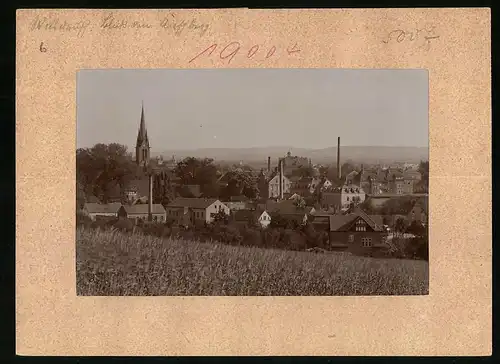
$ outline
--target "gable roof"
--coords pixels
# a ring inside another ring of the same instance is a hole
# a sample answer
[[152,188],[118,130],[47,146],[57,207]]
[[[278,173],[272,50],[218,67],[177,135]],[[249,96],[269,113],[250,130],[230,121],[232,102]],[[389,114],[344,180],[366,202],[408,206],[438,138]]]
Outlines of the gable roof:
[[179,197],[181,198],[177,198],[169,204],[168,203],[167,207],[185,207],[197,209],[205,209],[211,205],[215,202],[219,200],[218,199],[212,198],[187,198]]
[[353,213],[342,215],[330,215],[330,231],[346,231],[350,227],[353,222],[359,218],[363,220],[375,231],[379,232],[383,231],[382,225],[378,223],[379,218],[368,215],[362,210],[358,209]]
[[[270,179],[268,183],[270,183],[276,178],[278,181],[279,177],[279,173],[277,173],[271,178]],[[283,180],[286,181],[290,182],[290,179],[284,175],[283,176]],[[277,181],[275,182],[279,184],[279,182]]]
[[119,209],[122,205],[121,203],[110,203],[106,204],[94,203],[86,203],[85,202],[84,207],[89,213],[117,213]]
[[[123,205],[124,210],[129,214],[147,214],[148,212],[148,204],[137,204],[135,205]],[[152,204],[152,213],[157,214],[162,213],[166,213],[166,211],[162,204]]]

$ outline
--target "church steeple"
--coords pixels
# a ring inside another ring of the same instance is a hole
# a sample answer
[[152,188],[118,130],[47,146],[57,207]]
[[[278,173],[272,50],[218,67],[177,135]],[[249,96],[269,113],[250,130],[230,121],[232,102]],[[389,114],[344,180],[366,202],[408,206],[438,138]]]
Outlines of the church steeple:
[[136,149],[136,163],[141,166],[145,166],[149,164],[150,156],[150,149],[146,126],[145,124],[144,107],[142,103],[140,124],[137,138]]

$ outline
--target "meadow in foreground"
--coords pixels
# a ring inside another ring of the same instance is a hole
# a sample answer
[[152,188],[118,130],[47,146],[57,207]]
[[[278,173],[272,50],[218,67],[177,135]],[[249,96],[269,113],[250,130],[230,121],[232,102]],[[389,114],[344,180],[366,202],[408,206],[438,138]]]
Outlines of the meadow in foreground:
[[278,250],[250,247],[229,246],[216,243],[202,243],[170,239],[164,239],[138,234],[128,234],[117,231],[105,231],[79,227],[76,232],[77,276],[77,294],[96,296],[154,295],[237,296],[257,296],[262,295],[279,296],[366,295],[419,295],[428,294],[428,263],[424,261],[392,259],[381,259],[353,256],[346,253],[318,254],[305,252]]

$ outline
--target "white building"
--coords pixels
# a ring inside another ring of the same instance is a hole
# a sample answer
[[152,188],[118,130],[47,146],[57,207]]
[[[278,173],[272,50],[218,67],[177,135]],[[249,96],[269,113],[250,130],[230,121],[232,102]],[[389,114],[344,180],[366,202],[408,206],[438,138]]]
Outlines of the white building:
[[118,217],[118,211],[122,205],[121,203],[111,203],[107,204],[93,203],[85,203],[83,209],[83,213],[88,216],[93,220],[100,216],[105,217]]

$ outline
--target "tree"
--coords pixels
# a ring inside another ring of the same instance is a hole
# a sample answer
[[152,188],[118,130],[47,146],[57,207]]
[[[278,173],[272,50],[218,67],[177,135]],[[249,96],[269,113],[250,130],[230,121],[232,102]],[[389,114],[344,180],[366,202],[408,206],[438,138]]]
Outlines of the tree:
[[277,214],[271,214],[271,221],[269,226],[272,228],[287,228],[288,226],[288,220],[286,219],[281,215],[276,213]]
[[427,181],[428,181],[429,177],[429,161],[420,161],[418,169],[422,177],[422,180]]
[[301,166],[298,168],[293,170],[292,172],[292,176],[305,177],[313,177],[314,175],[314,169],[310,166]]
[[229,217],[223,210],[219,210],[213,217],[213,224],[218,225],[222,224],[227,225],[229,222]]
[[86,196],[85,191],[82,184],[77,179],[76,188],[76,194],[77,204],[77,208],[83,208],[83,207],[86,202]]
[[213,159],[209,158],[199,159],[192,157],[188,157],[179,162],[175,168],[175,173],[180,179],[182,184],[187,185],[200,185],[200,188],[205,197],[216,197],[218,193],[217,184],[217,169],[213,162]]
[[404,219],[402,218],[398,218],[395,223],[394,230],[397,235],[402,234],[406,229],[406,224]]
[[135,165],[132,160],[131,154],[127,152],[127,147],[121,144],[113,143],[108,145],[100,143],[95,145],[91,148],[81,148],[77,150],[76,157],[76,168],[77,180],[81,185],[84,191],[91,191],[96,195],[103,195],[103,202],[107,202],[109,195],[109,189],[118,184],[121,190],[127,182],[135,177],[136,171]]
[[420,221],[415,220],[411,222],[411,223],[406,230],[406,232],[414,235],[418,237],[422,237],[427,235],[428,232],[427,229]]
[[223,193],[223,197],[229,198],[232,196],[237,196],[244,195],[250,199],[254,199],[258,197],[259,191],[256,182],[252,176],[247,172],[237,170],[233,170],[226,173],[228,183]]
[[165,206],[175,199],[176,193],[174,186],[171,180],[170,176],[165,175],[161,174],[154,176],[153,195],[153,203],[161,204]]
[[387,201],[382,205],[381,210],[382,214],[387,215],[403,214],[407,214],[412,208],[416,201],[415,197],[409,196],[399,196],[401,197],[392,198]]

